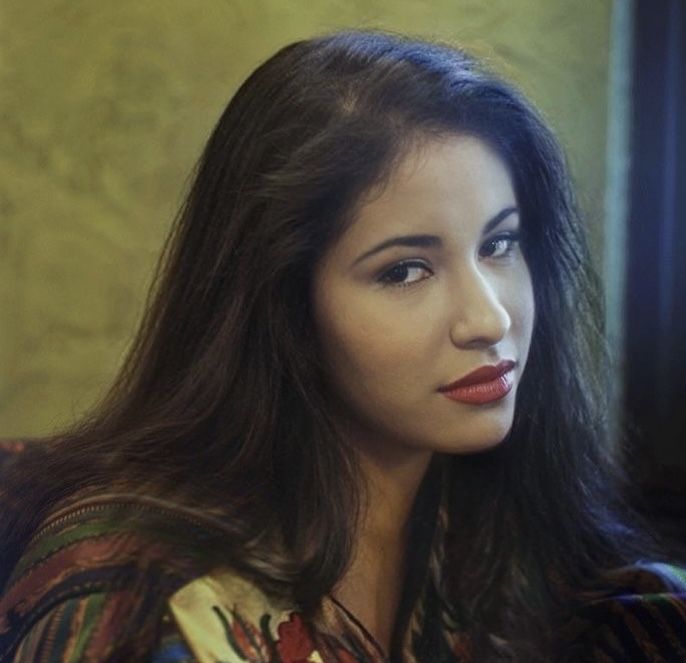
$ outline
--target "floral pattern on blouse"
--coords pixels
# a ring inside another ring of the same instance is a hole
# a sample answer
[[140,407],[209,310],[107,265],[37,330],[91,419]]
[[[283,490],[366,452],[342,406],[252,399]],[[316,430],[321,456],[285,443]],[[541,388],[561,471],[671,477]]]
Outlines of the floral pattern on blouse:
[[[340,624],[323,624],[315,632],[306,622],[302,614],[291,606],[274,604],[260,589],[230,569],[195,579],[177,591],[169,600],[170,612],[184,640],[199,663],[325,663],[352,663],[380,661],[384,658],[379,651],[374,652],[375,644],[358,638],[354,644],[349,640],[345,643],[339,639]],[[333,603],[330,599],[325,601],[330,609],[321,611],[322,616],[332,609]],[[357,650],[354,656],[347,648],[352,646]],[[354,629],[349,624],[346,630],[351,633]]]
[[[181,527],[202,542],[212,524],[179,507],[171,508],[152,499],[119,494],[88,499],[52,515],[23,552],[0,596],[0,663],[94,663],[128,661],[172,663],[388,663],[390,659],[355,616],[329,596],[324,596],[314,614],[306,618],[296,607],[267,597],[254,582],[229,569],[211,571],[177,546],[174,535]],[[581,606],[573,618],[557,634],[570,661],[608,662],[641,661],[686,661],[686,570],[669,564],[646,561],[616,570],[609,589]],[[476,663],[469,630],[445,619],[431,590],[430,574],[425,573],[420,592],[407,591],[406,613],[399,621],[403,634],[392,663]],[[418,571],[435,568],[441,558],[432,552]],[[145,527],[131,527],[128,515],[145,513]]]

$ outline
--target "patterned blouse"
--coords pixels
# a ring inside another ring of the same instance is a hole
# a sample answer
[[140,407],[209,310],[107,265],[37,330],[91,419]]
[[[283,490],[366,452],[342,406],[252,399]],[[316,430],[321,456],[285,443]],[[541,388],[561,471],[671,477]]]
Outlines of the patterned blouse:
[[[200,548],[211,527],[180,509],[172,510],[151,499],[119,495],[103,496],[82,501],[53,516],[35,536],[15,568],[0,600],[0,661],[19,663],[113,661],[260,663],[386,663],[391,660],[355,616],[331,596],[324,597],[315,615],[307,618],[293,606],[268,598],[254,583],[228,567],[207,572],[192,555],[182,554],[173,544],[173,531],[179,527],[190,528]],[[686,661],[686,572],[666,564],[648,563],[620,570],[617,590],[613,595],[589,604],[567,627],[575,661]],[[427,617],[427,594],[418,594],[406,620],[406,627],[395,663],[471,661],[469,636],[443,620]],[[125,525],[132,508],[146,515],[144,528]]]

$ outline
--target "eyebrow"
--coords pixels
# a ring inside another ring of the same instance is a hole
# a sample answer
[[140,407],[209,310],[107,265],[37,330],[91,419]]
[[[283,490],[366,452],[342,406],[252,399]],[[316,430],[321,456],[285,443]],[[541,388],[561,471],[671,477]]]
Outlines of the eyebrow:
[[[443,243],[440,237],[435,235],[423,234],[417,235],[406,235],[393,237],[383,241],[357,258],[352,265],[356,265],[365,259],[386,249],[397,246],[408,247],[435,248],[440,248]],[[482,236],[486,235],[512,214],[519,214],[518,207],[513,206],[505,208],[489,220],[485,225],[482,232]]]

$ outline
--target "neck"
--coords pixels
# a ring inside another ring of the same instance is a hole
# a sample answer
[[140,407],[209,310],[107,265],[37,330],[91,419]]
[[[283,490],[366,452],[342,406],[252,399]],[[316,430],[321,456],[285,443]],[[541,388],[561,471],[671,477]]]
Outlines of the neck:
[[382,453],[367,445],[359,454],[359,462],[366,485],[366,506],[359,527],[355,550],[348,570],[333,592],[334,596],[360,621],[383,649],[388,652],[406,574],[406,553],[408,545],[410,515],[421,483],[432,457],[432,452],[393,448],[391,453]]
[[409,532],[409,520],[419,487],[431,460],[431,454],[421,452],[409,455],[403,459],[381,459],[375,456],[362,456],[360,463],[367,489],[367,507],[362,518],[358,540],[363,547],[365,544],[395,546],[405,543]]

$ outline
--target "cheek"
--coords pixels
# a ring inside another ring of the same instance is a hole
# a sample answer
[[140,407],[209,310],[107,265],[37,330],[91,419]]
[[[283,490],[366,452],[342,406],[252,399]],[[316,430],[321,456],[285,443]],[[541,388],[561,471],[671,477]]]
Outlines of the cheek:
[[337,382],[354,385],[356,389],[370,391],[377,384],[401,384],[406,382],[415,365],[414,359],[426,344],[423,326],[417,324],[416,316],[399,316],[397,311],[391,313],[380,306],[377,298],[346,297],[339,293],[337,297],[332,297],[319,308],[318,323],[320,343],[324,355]]
[[355,309],[340,309],[327,317],[326,323],[322,328],[325,353],[335,365],[344,370],[352,371],[373,378],[389,372],[398,372],[410,355],[417,342],[416,330],[400,321],[382,315],[378,309],[374,311],[363,308]]

